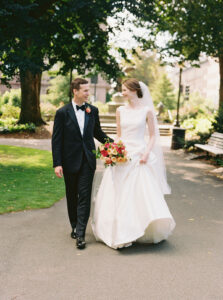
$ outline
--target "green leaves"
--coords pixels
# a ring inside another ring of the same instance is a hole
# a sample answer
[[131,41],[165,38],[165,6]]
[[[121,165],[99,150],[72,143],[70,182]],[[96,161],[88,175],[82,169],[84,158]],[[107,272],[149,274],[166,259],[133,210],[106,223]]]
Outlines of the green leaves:
[[[107,27],[107,17],[122,9],[127,6],[131,10],[136,12],[135,7],[139,5],[134,3],[134,1],[121,1],[107,0],[89,1],[85,0],[79,1],[55,1],[51,0],[47,1],[22,1],[18,4],[11,0],[2,0],[0,11],[0,59],[4,61],[0,66],[0,70],[4,75],[5,83],[16,74],[20,71],[30,70],[35,73],[40,73],[45,70],[47,70],[58,61],[63,62],[61,69],[61,73],[65,74],[71,69],[76,69],[79,74],[85,74],[87,70],[93,69],[98,72],[104,73],[110,78],[115,78],[119,72],[119,67],[115,59],[109,52],[110,48],[108,45],[108,33],[111,29]],[[122,50],[122,56],[126,56]]]
[[161,21],[157,25],[158,31],[168,31],[171,35],[171,40],[169,41],[165,50],[174,50],[176,56],[183,55],[185,60],[193,61],[198,60],[201,52],[217,57],[223,48],[223,5],[222,1],[206,1],[202,0],[194,1],[171,1],[167,0],[165,1],[157,1],[158,12],[157,12]]

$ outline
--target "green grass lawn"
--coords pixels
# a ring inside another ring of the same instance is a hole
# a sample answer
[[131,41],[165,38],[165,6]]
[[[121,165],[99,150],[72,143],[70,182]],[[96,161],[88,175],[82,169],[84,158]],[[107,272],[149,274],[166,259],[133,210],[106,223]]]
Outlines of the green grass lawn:
[[52,157],[51,152],[43,150],[39,150],[27,148],[11,146],[0,145],[0,214],[8,212],[49,207],[65,195],[63,179],[57,178],[54,174],[54,170],[52,167]]

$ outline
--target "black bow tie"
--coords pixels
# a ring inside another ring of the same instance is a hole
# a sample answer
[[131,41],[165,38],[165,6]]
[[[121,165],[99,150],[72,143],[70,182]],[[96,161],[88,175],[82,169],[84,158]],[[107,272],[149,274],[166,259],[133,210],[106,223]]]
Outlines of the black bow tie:
[[77,111],[80,109],[83,111],[85,110],[85,105],[80,106],[76,105]]

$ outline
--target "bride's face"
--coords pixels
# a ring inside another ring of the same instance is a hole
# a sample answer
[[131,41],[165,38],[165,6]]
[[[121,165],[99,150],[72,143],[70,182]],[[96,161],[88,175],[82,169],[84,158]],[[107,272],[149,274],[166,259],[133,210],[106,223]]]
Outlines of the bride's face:
[[136,95],[136,91],[133,91],[129,90],[123,83],[122,88],[122,94],[124,98],[129,99],[129,100],[134,98]]

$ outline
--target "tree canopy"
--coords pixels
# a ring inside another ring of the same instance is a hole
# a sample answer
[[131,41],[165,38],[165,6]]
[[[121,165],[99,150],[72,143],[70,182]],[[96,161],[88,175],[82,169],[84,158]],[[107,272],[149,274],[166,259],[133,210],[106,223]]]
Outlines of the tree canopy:
[[159,75],[162,71],[162,67],[160,65],[160,61],[157,59],[156,54],[150,51],[143,51],[139,49],[137,49],[137,54],[133,55],[133,56],[130,63],[123,63],[126,68],[134,68],[134,69],[128,72],[128,77],[134,77],[141,81],[142,81],[146,84],[152,89]]
[[170,35],[170,38],[166,44],[160,46],[159,49],[160,53],[164,56],[167,54],[173,57],[177,57],[180,62],[187,61],[191,62],[192,64],[198,62],[201,54],[203,54],[214,57],[219,61],[220,69],[220,85],[219,106],[223,101],[223,0],[199,0],[195,1],[187,0],[164,0],[156,2],[157,21],[153,24],[153,33],[155,34],[166,33]]
[[[72,69],[76,69],[79,74],[85,74],[86,72],[106,74],[108,78],[116,78],[120,73],[120,69],[116,60],[111,54],[108,42],[109,34],[113,30],[107,23],[107,17],[125,9],[138,16],[144,11],[148,13],[153,11],[153,7],[152,0],[148,5],[144,1],[122,0],[99,0],[95,1],[85,0],[21,0],[17,1],[9,0],[1,0],[0,17],[0,62],[1,82],[6,83],[17,74],[20,77],[22,96],[20,122],[33,122],[38,125],[42,123],[39,105],[39,98],[42,72],[48,69],[59,61],[62,62],[60,72],[65,73]],[[118,51],[125,57],[125,50],[119,47]]]
[[163,73],[156,82],[152,91],[152,95],[154,102],[155,105],[158,105],[160,101],[164,105],[164,109],[167,110],[175,109],[176,107],[176,96],[174,93],[174,89],[170,81],[165,73]]
[[105,30],[106,19],[107,15],[111,12],[113,1],[45,1],[41,0],[37,1],[22,1],[2,0],[0,12],[0,54],[1,62],[0,69],[4,76],[2,79],[5,82],[21,71],[28,69],[34,73],[38,73],[48,69],[54,64],[59,61],[64,62],[60,71],[65,72],[75,67],[79,73],[83,73],[87,70],[98,69],[112,76],[117,72],[118,66],[114,58],[109,53],[107,28]]
[[[29,70],[35,73],[41,72],[48,69],[58,61],[63,62],[61,69],[63,73],[75,68],[79,74],[85,74],[86,70],[105,73],[109,78],[115,78],[120,70],[115,58],[109,53],[108,34],[112,30],[107,23],[107,18],[110,14],[115,16],[116,12],[121,11],[125,8],[135,15],[139,17],[143,11],[148,13],[153,11],[152,1],[148,5],[143,2],[139,3],[132,0],[123,1],[113,0],[99,0],[95,1],[85,0],[64,0],[60,1],[50,0],[22,0],[18,1],[8,0],[1,0],[0,17],[0,59],[1,61],[0,70],[4,76],[0,79],[4,82],[11,78],[21,70]],[[120,53],[125,56],[124,50],[119,48]]]

